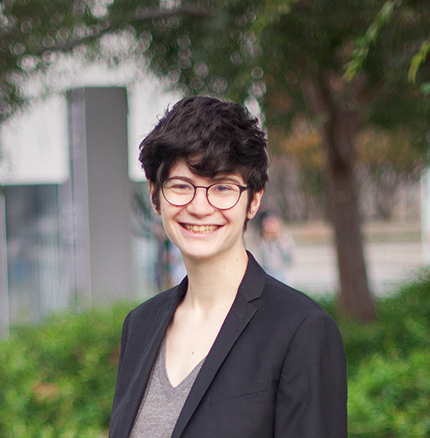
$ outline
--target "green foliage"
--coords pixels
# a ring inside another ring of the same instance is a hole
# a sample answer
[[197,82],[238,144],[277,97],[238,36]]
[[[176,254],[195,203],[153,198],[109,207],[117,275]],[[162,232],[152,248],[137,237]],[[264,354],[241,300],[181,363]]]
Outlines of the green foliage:
[[380,355],[388,361],[393,358],[408,358],[409,354],[413,352],[430,348],[430,279],[427,273],[423,273],[423,278],[411,284],[404,285],[397,294],[380,302],[378,306],[378,318],[377,322],[362,325],[349,321],[339,321],[344,340],[348,360],[349,374],[352,378],[367,359],[375,355]]
[[[0,343],[0,437],[26,438],[107,437],[108,426],[116,375],[116,366],[119,350],[121,324],[127,312],[133,307],[134,303],[119,303],[109,307],[104,307],[81,313],[56,316],[37,326],[28,326],[15,329],[10,338]],[[424,271],[420,279],[404,286],[395,294],[378,302],[378,322],[362,325],[336,317],[334,298],[321,299],[321,304],[337,318],[343,337],[348,361],[349,391],[349,437],[354,438],[422,438],[430,436],[430,301],[430,274]]]
[[350,81],[363,67],[364,62],[369,53],[370,48],[376,41],[381,30],[391,19],[395,8],[398,7],[400,2],[397,0],[387,0],[382,6],[378,13],[376,14],[375,19],[370,25],[364,35],[356,40],[356,46],[353,51],[352,58],[346,65],[345,77]]
[[[378,322],[363,325],[350,321],[338,319],[344,342],[348,364],[349,398],[348,406],[349,416],[349,438],[419,438],[430,437],[430,347],[430,272],[423,272],[420,279],[404,286],[394,295],[378,302]],[[322,303],[327,311],[336,316],[335,303],[331,298]]]
[[387,357],[383,354],[377,353],[362,361],[355,375],[349,379],[349,437],[354,438],[379,438],[410,437],[417,438],[430,436],[430,350],[423,350],[411,351],[407,357],[395,356]]
[[0,121],[13,113],[19,105],[23,105],[26,101],[26,97],[23,93],[22,87],[29,75],[47,68],[57,59],[56,53],[69,51],[81,40],[90,44],[89,36],[94,38],[102,33],[106,26],[96,14],[97,7],[91,8],[88,3],[77,0],[51,0],[47,2],[43,0],[22,1],[6,0],[0,3]]
[[[298,113],[316,115],[324,121],[324,113],[330,111],[326,106],[321,107],[315,89],[325,89],[331,97],[330,104],[342,101],[341,107],[354,109],[360,124],[370,124],[387,129],[406,125],[412,132],[425,135],[429,108],[423,96],[425,92],[423,85],[428,83],[429,73],[426,61],[427,47],[423,40],[428,40],[429,3],[424,1],[404,2],[397,0],[367,0],[359,2],[352,0],[312,1],[300,1],[289,4],[289,8],[273,7],[283,3],[278,0],[265,0],[257,19],[262,55],[259,60],[267,85],[267,91],[263,101],[267,125],[288,131]],[[411,67],[414,78],[415,82],[408,81],[408,71]],[[267,15],[277,17],[268,20]],[[415,54],[414,63],[410,62]]]
[[115,382],[122,321],[132,305],[123,303],[109,308],[96,309],[80,314],[66,314],[54,317],[41,325],[22,327],[15,330],[10,339],[3,341],[0,345],[1,352],[0,367],[0,436],[5,438],[36,437],[56,438],[63,437],[95,437],[104,436],[109,424],[110,412]]
[[[0,119],[10,116],[26,99],[21,87],[29,76],[54,64],[62,53],[81,54],[92,60],[99,56],[115,64],[134,58],[139,66],[167,79],[170,84],[180,87],[186,93],[206,93],[226,95],[237,100],[243,100],[250,96],[262,102],[268,89],[265,105],[267,119],[282,126],[292,117],[290,113],[303,112],[308,103],[303,100],[303,87],[310,80],[315,83],[323,73],[331,72],[336,75],[336,88],[342,87],[343,95],[363,106],[366,114],[374,99],[380,97],[385,104],[387,98],[416,100],[416,90],[407,80],[408,73],[420,85],[428,83],[428,77],[419,77],[418,70],[423,70],[428,50],[428,19],[430,12],[427,0],[404,1],[398,0],[334,0],[328,1],[278,0],[250,1],[241,0],[166,2],[160,9],[160,2],[151,0],[117,0],[85,2],[81,0],[40,0],[24,1],[4,0],[0,5]],[[349,91],[355,82],[363,83],[360,93]],[[402,116],[411,110],[402,111],[403,105],[393,105]],[[346,71],[349,81],[341,80]],[[400,97],[398,85],[403,84]],[[413,117],[423,114],[417,110]]]
[[412,58],[411,63],[408,74],[408,78],[410,82],[416,82],[417,73],[420,67],[426,62],[428,54],[430,50],[430,39],[428,39],[422,43],[419,51]]

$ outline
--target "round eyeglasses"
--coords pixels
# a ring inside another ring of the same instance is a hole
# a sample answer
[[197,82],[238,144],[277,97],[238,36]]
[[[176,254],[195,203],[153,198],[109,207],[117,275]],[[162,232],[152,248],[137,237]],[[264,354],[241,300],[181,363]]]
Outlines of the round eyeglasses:
[[192,202],[195,196],[197,188],[201,188],[206,190],[206,197],[209,203],[214,207],[220,210],[225,210],[233,208],[238,202],[242,193],[249,188],[238,184],[223,182],[212,184],[208,186],[197,186],[188,181],[188,180],[177,177],[167,179],[162,186],[162,192],[164,197],[168,203],[174,206],[185,206]]

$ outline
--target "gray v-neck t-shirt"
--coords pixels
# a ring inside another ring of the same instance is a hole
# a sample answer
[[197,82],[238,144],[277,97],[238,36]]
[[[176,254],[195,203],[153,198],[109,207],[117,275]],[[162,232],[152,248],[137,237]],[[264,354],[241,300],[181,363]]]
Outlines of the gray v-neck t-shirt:
[[162,342],[146,389],[129,438],[170,438],[187,397],[205,359],[205,357],[178,386],[174,387],[171,384],[167,375],[166,366],[166,336]]

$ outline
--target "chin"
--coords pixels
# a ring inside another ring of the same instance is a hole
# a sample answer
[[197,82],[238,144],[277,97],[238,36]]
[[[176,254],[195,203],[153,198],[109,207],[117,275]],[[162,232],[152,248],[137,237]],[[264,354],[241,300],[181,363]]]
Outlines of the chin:
[[213,252],[214,251],[194,251],[188,250],[190,251],[186,251],[182,252],[183,257],[193,260],[200,261],[198,260],[204,261],[213,258],[217,257],[218,254]]

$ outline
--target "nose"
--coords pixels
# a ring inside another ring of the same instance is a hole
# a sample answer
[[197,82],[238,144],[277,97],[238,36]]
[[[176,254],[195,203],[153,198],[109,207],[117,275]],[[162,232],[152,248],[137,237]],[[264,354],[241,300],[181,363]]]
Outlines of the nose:
[[209,202],[207,198],[207,192],[205,187],[196,187],[195,195],[191,203],[187,204],[187,209],[189,213],[197,216],[203,216],[212,214],[216,210]]

